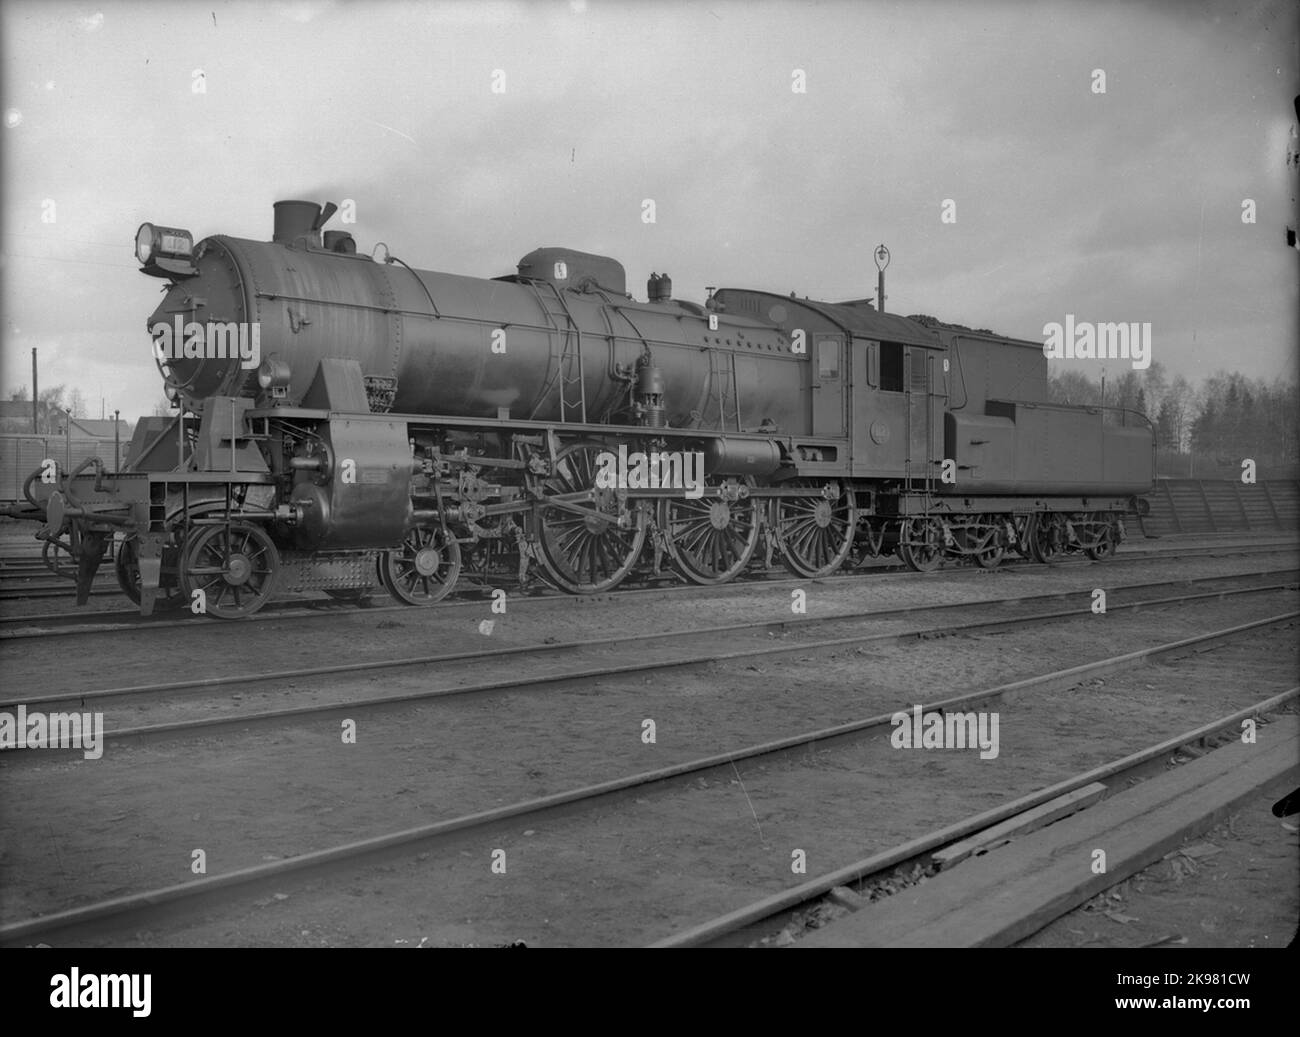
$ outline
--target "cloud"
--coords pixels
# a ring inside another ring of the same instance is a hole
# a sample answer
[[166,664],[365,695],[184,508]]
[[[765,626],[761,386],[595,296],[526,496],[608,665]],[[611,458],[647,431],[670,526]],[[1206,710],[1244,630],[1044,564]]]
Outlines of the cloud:
[[[580,19],[568,4],[285,3],[271,9],[224,4],[214,31],[208,6],[160,2],[114,9],[98,31],[74,32],[68,16],[29,3],[30,19],[12,19],[7,67],[22,125],[7,130],[3,302],[5,376],[23,381],[33,343],[75,372],[127,372],[145,413],[156,399],[158,378],[147,352],[134,352],[160,284],[136,273],[129,240],[141,221],[266,240],[275,199],[355,200],[359,251],[381,240],[414,267],[485,277],[507,273],[533,246],[564,245],[619,258],[637,295],[651,269],[672,274],[676,296],[701,300],[705,285],[746,286],[834,299],[875,294],[873,247],[882,239],[891,249],[890,310],[927,313],[1032,338],[1068,311],[1095,319],[1150,319],[1173,374],[1234,362],[1253,375],[1294,368],[1294,261],[1274,227],[1294,211],[1283,158],[1291,123],[1289,85],[1274,69],[1294,65],[1295,6],[1274,4],[1253,20],[1225,5],[1084,5],[828,3],[590,3]],[[1239,222],[1244,197],[1258,202],[1259,226]],[[42,199],[58,201],[57,227],[40,223]],[[1107,69],[1107,94],[1090,92],[1090,71]],[[202,53],[176,51],[176,33],[191,33]],[[208,93],[191,93],[191,69],[202,64]],[[940,222],[941,202],[956,201],[957,223]],[[656,223],[641,222],[642,199],[656,200]],[[790,90],[794,68],[806,71],[807,94]],[[507,71],[506,93],[490,90],[496,68]]]
[[279,2],[272,5],[272,9],[283,19],[299,24],[307,24],[311,22],[333,6],[332,0],[296,0],[296,2]]

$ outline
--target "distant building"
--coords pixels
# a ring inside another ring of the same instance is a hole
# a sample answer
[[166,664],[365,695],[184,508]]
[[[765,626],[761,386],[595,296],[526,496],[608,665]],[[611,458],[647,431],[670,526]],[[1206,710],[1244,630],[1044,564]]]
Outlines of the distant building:
[[[112,419],[98,419],[72,418],[72,438],[99,438],[110,439],[114,437],[115,427],[119,428],[121,436],[128,439],[132,428],[124,419],[118,426]],[[66,424],[67,418],[65,414],[56,414],[53,420],[53,434],[66,436]]]
[[[31,401],[0,400],[0,433],[29,435],[33,434]],[[115,433],[114,421],[109,419],[72,418],[72,439],[90,439],[113,440]],[[42,405],[40,414],[37,435],[65,436],[67,432],[67,412]],[[123,418],[120,423],[119,433],[124,442],[129,440],[134,426]]]
[[0,405],[0,420],[17,419],[26,419],[30,428],[30,423],[32,415],[32,403],[29,399],[25,401],[11,400],[1,400]]
[[[33,428],[32,421],[32,402],[28,400],[1,400],[0,405],[0,432],[9,433],[31,433]],[[46,427],[46,416],[42,414],[39,426],[43,431]]]

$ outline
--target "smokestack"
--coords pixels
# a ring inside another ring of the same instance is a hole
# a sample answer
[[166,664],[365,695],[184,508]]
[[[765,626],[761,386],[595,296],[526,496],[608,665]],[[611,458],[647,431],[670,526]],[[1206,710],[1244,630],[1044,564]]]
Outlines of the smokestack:
[[284,200],[273,203],[274,215],[273,242],[288,245],[301,238],[306,238],[309,245],[320,247],[321,243],[318,220],[321,215],[321,207],[313,202],[297,200]]

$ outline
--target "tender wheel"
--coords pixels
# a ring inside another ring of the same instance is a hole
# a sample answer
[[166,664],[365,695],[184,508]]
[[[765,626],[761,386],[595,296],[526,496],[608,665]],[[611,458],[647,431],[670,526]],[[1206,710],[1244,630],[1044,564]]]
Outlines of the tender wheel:
[[1108,520],[1108,516],[1101,516],[1102,520],[1106,523],[1103,528],[1096,544],[1086,549],[1086,555],[1091,559],[1099,561],[1112,557],[1116,553],[1117,545],[1114,526]]
[[459,544],[439,527],[420,526],[407,532],[400,549],[384,552],[378,560],[379,577],[384,586],[395,599],[409,605],[430,605],[442,599],[453,589],[461,569],[461,556]]
[[900,533],[899,555],[907,566],[916,572],[928,572],[939,568],[943,561],[944,551],[944,541],[942,527],[939,520],[919,517],[903,521]]
[[580,442],[565,446],[557,456],[554,473],[543,483],[546,494],[561,495],[593,491],[594,499],[575,502],[586,511],[580,513],[554,504],[540,508],[538,514],[540,556],[548,578],[560,588],[572,593],[597,593],[611,589],[622,581],[635,564],[641,552],[647,532],[643,523],[620,528],[619,519],[635,521],[636,515],[621,505],[616,489],[596,487],[597,457],[608,448],[598,443]]
[[272,596],[279,565],[278,551],[268,535],[259,525],[235,520],[229,524],[197,527],[186,540],[181,568],[181,585],[186,604],[195,602],[195,591],[202,591],[205,614],[224,619],[244,618],[258,611]]
[[1020,515],[1013,517],[1014,537],[1010,545],[1010,550],[1014,552],[1017,556],[1032,560],[1034,557],[1031,534],[1036,521],[1034,516]]
[[758,511],[752,498],[733,501],[705,497],[697,500],[669,499],[660,502],[659,524],[666,536],[670,559],[675,570],[692,583],[703,585],[719,584],[729,581],[746,568],[758,544],[760,528]]
[[817,482],[785,484],[809,488],[809,496],[774,498],[773,520],[782,548],[782,559],[786,569],[799,576],[814,578],[828,575],[839,569],[848,555],[853,543],[857,514],[852,495],[841,491],[836,499],[828,501]]
[[1035,561],[1046,564],[1054,560],[1064,553],[1067,544],[1064,518],[1056,514],[1036,514],[1031,519],[1029,537],[1031,552]]
[[[141,599],[141,577],[139,567],[138,538],[134,533],[127,536],[119,545],[114,562],[115,573],[120,588],[131,601],[139,606]],[[160,588],[162,594],[156,601],[156,607],[175,607],[183,603],[180,589],[173,581],[169,585],[165,582]],[[169,580],[166,568],[163,575],[164,582]]]
[[1005,549],[1002,543],[1001,529],[997,516],[987,515],[979,517],[979,523],[983,530],[974,534],[978,549],[972,556],[977,566],[991,570],[999,565],[1005,553]]

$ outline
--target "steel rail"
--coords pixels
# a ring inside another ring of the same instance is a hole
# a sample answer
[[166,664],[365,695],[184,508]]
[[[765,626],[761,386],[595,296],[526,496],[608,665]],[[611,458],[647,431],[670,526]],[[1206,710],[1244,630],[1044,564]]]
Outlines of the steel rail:
[[1296,686],[1238,711],[1124,757],[1092,769],[887,850],[862,859],[650,944],[656,948],[699,946],[801,906],[828,893],[833,888],[884,872],[934,849],[944,847],[1065,794],[1096,782],[1120,776],[1179,748],[1238,725],[1243,720],[1268,713],[1300,696],[1300,686]]
[[[385,851],[440,839],[456,833],[605,797],[750,759],[850,736],[892,723],[894,711],[586,786],[302,854],[296,856],[35,917],[0,926],[0,945],[121,916],[137,915],[160,906],[195,900],[210,894],[309,872],[344,861],[353,862]],[[925,711],[972,705],[1003,697],[1071,685],[1090,676],[1130,669],[1161,655],[1205,647],[1300,617],[1300,612],[1290,612],[975,692],[953,696],[924,706]],[[761,910],[828,881],[834,885],[860,877],[850,866],[759,902]],[[1024,801],[1018,800],[978,816],[993,823],[1026,809]],[[1056,786],[1024,798],[1035,804],[1062,793]],[[723,917],[727,926],[757,908],[753,905]],[[687,932],[693,937],[720,924],[717,920]],[[915,841],[915,853],[943,843],[921,845],[934,835]],[[1293,689],[1274,699],[1284,699],[1297,693]]]
[[[529,688],[572,681],[580,681],[854,645],[1013,628],[1092,615],[1090,606],[1019,617],[1003,617],[907,631],[892,631],[774,645],[598,667],[524,677],[512,676],[450,687],[122,728],[104,730],[103,743],[162,736],[174,736],[314,716],[318,717],[450,697]],[[878,612],[772,620],[626,637],[600,638],[548,644],[518,646],[493,651],[457,653],[402,660],[384,660],[252,675],[236,675],[192,681],[53,695],[0,701],[0,710],[75,701],[83,705],[88,701],[189,689],[242,684],[446,662],[608,646],[688,636],[712,638],[721,633],[807,626],[844,620],[877,619],[901,614],[984,607],[1002,602],[983,602],[936,606],[912,606],[889,613]],[[1199,594],[1142,600],[1108,606],[1108,613],[1296,588],[1296,583],[1286,583],[1210,591]],[[8,757],[21,750],[11,747],[0,750],[0,756]],[[1035,599],[1010,599],[1013,604],[1033,603]]]
[[[981,578],[984,570],[962,567],[923,573],[908,571],[901,563],[885,564],[883,570],[865,567],[816,578],[754,574],[717,585],[699,585],[671,582],[666,586],[624,586],[590,595],[551,591],[512,598],[511,607],[586,607],[624,598],[689,597],[741,594],[767,588],[789,586],[820,586],[851,582],[870,574],[873,582],[884,578],[909,581],[971,575]],[[227,623],[210,623],[206,617],[184,614],[182,618],[168,618],[169,610],[160,610],[145,618],[134,609],[116,609],[92,613],[69,612],[35,616],[0,616],[0,628],[18,626],[17,630],[0,634],[0,641],[45,637],[81,636],[127,630],[149,630],[175,628],[227,630]],[[306,603],[281,600],[239,622],[272,622],[356,615],[356,604],[344,600],[312,599]],[[1196,549],[1196,553],[1164,551],[1126,553],[1099,563],[1072,558],[1064,560],[1068,568],[1204,557],[1238,557],[1278,554],[1277,547],[1300,549],[1300,541],[1213,554],[1216,549]],[[485,597],[471,597],[491,588],[486,583],[452,592],[450,598],[421,608],[420,613],[403,604],[374,605],[364,608],[365,614],[400,613],[419,615],[425,610],[467,609],[481,606]],[[1061,561],[1048,566],[1026,560],[1003,564],[999,570],[1030,573],[1062,571]],[[41,622],[84,622],[88,627],[40,627]],[[674,575],[667,571],[655,580],[672,582]],[[118,590],[99,589],[91,594],[122,593]],[[784,568],[776,567],[769,573],[784,573]]]

